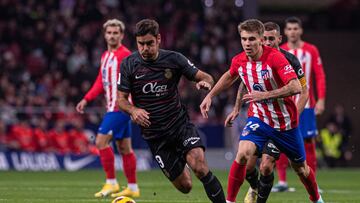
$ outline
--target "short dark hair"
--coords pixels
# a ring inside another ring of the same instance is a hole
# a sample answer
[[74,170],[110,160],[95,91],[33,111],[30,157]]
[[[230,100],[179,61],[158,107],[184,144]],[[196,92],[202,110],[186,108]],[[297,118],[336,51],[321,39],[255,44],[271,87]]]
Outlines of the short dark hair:
[[263,36],[264,32],[264,26],[262,22],[256,19],[249,19],[239,24],[238,27],[239,35],[241,32],[242,31],[252,32],[256,32],[261,36]]
[[298,17],[292,16],[290,17],[288,17],[285,21],[285,25],[289,23],[295,23],[299,25],[301,28],[302,26],[302,22]]
[[281,32],[280,27],[277,23],[271,22],[268,22],[264,23],[265,32],[266,31],[270,31],[275,30],[279,33]]
[[140,21],[136,24],[135,31],[135,36],[143,36],[147,34],[152,34],[150,35],[157,36],[159,33],[159,25],[155,20],[149,19],[144,19]]

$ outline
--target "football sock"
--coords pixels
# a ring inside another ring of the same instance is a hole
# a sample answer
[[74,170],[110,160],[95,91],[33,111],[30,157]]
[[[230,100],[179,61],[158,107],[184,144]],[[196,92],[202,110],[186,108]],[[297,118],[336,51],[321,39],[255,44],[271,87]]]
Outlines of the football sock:
[[241,185],[242,185],[246,175],[246,164],[240,164],[235,161],[234,161],[230,169],[229,175],[228,178],[228,182],[227,197],[226,199],[231,202],[235,202],[236,197],[239,191]]
[[259,175],[257,168],[253,168],[255,169],[251,171],[246,173],[246,179],[250,185],[251,188],[255,189],[257,188],[258,180],[258,173]]
[[136,171],[136,157],[134,152],[130,152],[132,153],[122,155],[123,163],[123,165],[124,173],[127,179],[128,183],[135,183],[137,182]]
[[306,161],[309,166],[313,171],[315,176],[316,176],[317,164],[316,154],[315,143],[305,143],[306,160]]
[[310,172],[307,178],[300,177],[301,182],[303,183],[309,195],[309,199],[312,201],[315,201],[319,199],[318,187],[313,170],[310,167]]
[[288,160],[285,154],[283,153],[282,152],[278,161],[276,161],[276,167],[278,174],[279,181],[281,181],[286,182],[287,180],[286,174],[286,170],[288,166]]
[[106,179],[106,184],[112,184],[113,185],[117,184],[117,180],[115,179]]
[[205,189],[207,195],[210,200],[214,203],[225,203],[225,198],[224,194],[223,189],[220,182],[217,178],[217,177],[213,175],[211,171],[209,171],[208,174],[201,178],[200,181],[202,182]]
[[132,191],[138,191],[139,189],[138,190],[138,185],[135,183],[128,183],[128,188]]
[[271,191],[272,185],[273,187],[274,177],[274,173],[269,174],[271,175],[266,176],[260,175],[260,179],[258,185],[258,190],[257,203],[265,203],[267,200]]
[[114,155],[113,151],[111,147],[107,147],[103,149],[101,149],[99,150],[100,156],[100,160],[104,170],[106,174],[106,178],[109,179],[115,179],[115,170],[114,159]]

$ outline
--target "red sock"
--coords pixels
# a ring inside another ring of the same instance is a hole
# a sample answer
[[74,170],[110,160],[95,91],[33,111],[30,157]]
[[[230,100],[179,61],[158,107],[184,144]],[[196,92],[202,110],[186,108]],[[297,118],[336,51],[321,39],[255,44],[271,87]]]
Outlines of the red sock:
[[127,179],[128,183],[135,183],[137,182],[136,173],[136,157],[134,152],[130,152],[132,153],[122,155],[123,163],[123,167],[124,173]]
[[246,164],[241,165],[235,161],[234,161],[230,169],[228,180],[227,197],[226,199],[229,201],[234,202],[239,191],[240,187],[244,181],[246,174]]
[[114,153],[111,147],[107,147],[103,149],[101,149],[99,150],[100,154],[100,157],[101,163],[106,174],[106,178],[109,179],[114,179],[115,177],[115,170],[114,157]]
[[283,181],[286,182],[287,180],[287,176],[286,178],[287,172],[286,174],[287,170],[286,172],[288,165],[288,160],[287,156],[283,153],[282,152],[278,161],[276,161],[276,167],[278,175],[279,181]]
[[309,199],[312,201],[316,201],[318,200],[320,196],[318,192],[318,187],[313,170],[310,167],[310,172],[308,176],[309,177],[304,178],[300,177],[301,182],[303,183],[309,195]]
[[305,143],[306,160],[309,166],[313,171],[315,176],[316,176],[317,164],[316,154],[315,143]]

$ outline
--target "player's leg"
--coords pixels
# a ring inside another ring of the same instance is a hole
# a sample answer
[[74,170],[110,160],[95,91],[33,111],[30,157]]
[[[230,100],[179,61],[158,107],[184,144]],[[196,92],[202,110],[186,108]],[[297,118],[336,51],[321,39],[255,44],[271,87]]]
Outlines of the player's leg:
[[278,182],[274,187],[272,190],[272,192],[283,192],[288,190],[287,177],[287,170],[289,163],[287,156],[283,153],[281,153],[279,160],[276,161],[276,168],[278,176]]
[[131,146],[131,139],[129,136],[128,138],[124,138],[116,141],[116,144],[118,148],[118,150],[122,157],[123,166],[123,170],[125,175],[127,179],[128,184],[126,188],[118,193],[113,194],[110,196],[115,197],[122,196],[135,197],[135,198],[140,196],[140,191],[138,187],[136,173],[136,156]]
[[268,139],[265,135],[267,130],[268,130],[268,126],[258,119],[253,117],[248,118],[246,126],[244,128],[240,137],[240,141],[238,146],[238,150],[234,161],[230,169],[228,180],[227,196],[226,200],[230,203],[235,202],[236,197],[243,182],[246,176],[246,165],[248,161],[256,154],[256,151],[261,152],[263,146]]
[[246,195],[244,199],[244,203],[254,203],[256,202],[258,187],[258,179],[259,173],[256,166],[257,161],[258,157],[257,155],[253,155],[247,162],[246,167],[246,176],[245,178],[250,185],[250,186]]
[[114,157],[114,153],[109,143],[112,139],[112,135],[103,134],[99,132],[96,138],[96,146],[99,151],[100,160],[104,171],[105,171],[106,177],[106,182],[102,189],[99,192],[95,193],[95,197],[104,197],[119,190],[119,186],[116,179],[115,172]]
[[138,197],[140,196],[140,192],[137,184],[136,169],[136,156],[132,148],[131,139],[132,130],[131,129],[131,121],[129,120],[126,125],[123,125],[123,127],[114,136],[116,140],[116,143],[118,150],[122,157],[124,173],[127,179],[128,185],[124,190],[112,195],[112,197],[124,196],[133,197]]
[[279,136],[273,136],[272,139],[278,148],[284,153],[288,156],[291,161],[292,166],[299,177],[301,181],[304,185],[307,191],[310,196],[310,200],[314,202],[322,202],[321,197],[318,192],[317,184],[315,176],[313,172],[310,168],[306,163],[305,159],[306,159],[304,146],[303,139],[298,128],[293,129],[283,132],[279,132]]
[[264,147],[261,161],[260,166],[260,177],[258,185],[258,192],[257,203],[261,203],[266,202],[268,198],[272,188],[274,180],[274,173],[273,171],[275,166],[275,162],[278,158],[279,160],[280,152],[280,151],[274,144],[271,140],[269,140]]
[[225,203],[225,198],[222,186],[220,182],[215,175],[212,174],[212,173],[209,169],[205,159],[204,149],[200,147],[196,147],[198,148],[193,148],[189,151],[186,154],[186,160],[189,166],[193,171],[197,178],[202,182],[207,195],[210,200],[215,203]]
[[178,144],[177,148],[181,151],[187,164],[193,171],[196,176],[202,183],[209,199],[213,202],[225,203],[225,198],[224,194],[223,189],[220,182],[217,178],[209,169],[205,158],[204,147],[202,143],[201,139],[195,126],[191,123],[187,123],[181,131],[182,131],[178,138],[177,142]]

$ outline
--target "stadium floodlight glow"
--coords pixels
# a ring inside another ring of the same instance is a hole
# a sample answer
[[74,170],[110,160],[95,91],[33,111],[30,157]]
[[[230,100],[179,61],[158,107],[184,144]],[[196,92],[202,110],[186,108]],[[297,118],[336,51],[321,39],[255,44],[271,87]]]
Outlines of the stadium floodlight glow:
[[214,5],[214,1],[212,0],[205,0],[204,3],[206,7],[212,7]]
[[244,1],[242,0],[235,0],[235,2],[234,2],[236,7],[242,7],[244,5]]

